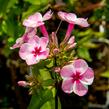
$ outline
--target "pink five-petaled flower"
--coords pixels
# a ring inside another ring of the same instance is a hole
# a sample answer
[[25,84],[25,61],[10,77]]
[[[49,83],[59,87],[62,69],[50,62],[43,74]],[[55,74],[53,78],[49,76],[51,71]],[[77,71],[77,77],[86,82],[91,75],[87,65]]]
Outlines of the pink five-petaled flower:
[[65,38],[64,37],[64,41],[67,41],[69,38],[73,29],[75,24],[79,25],[83,27],[88,27],[89,25],[87,21],[87,19],[81,18],[77,18],[77,16],[73,13],[60,12],[62,11],[58,12],[58,15],[60,19],[68,22],[69,23],[68,27]]
[[22,59],[25,60],[28,65],[32,65],[37,63],[42,59],[46,59],[48,57],[49,53],[49,48],[47,48],[48,43],[48,39],[46,37],[42,37],[40,38],[37,36],[34,37],[30,39],[29,40],[27,43],[22,44],[21,48],[20,46],[19,54]]
[[44,25],[44,21],[48,20],[52,17],[52,13],[51,10],[46,13],[45,14],[42,18],[42,15],[38,12],[37,12],[34,14],[28,17],[28,19],[26,19],[23,21],[23,25],[27,27],[30,27],[35,28],[39,27],[43,35],[43,36],[48,37],[48,33],[45,26]]
[[26,30],[23,36],[17,39],[15,44],[11,47],[9,48],[12,49],[19,48],[23,43],[28,42],[29,39],[34,37],[36,33],[36,29],[34,28],[26,28]]
[[76,59],[78,60],[74,60],[74,62],[70,64],[65,66],[61,69],[60,74],[63,80],[62,86],[62,90],[66,93],[70,93],[74,92],[76,94],[80,96],[82,96],[86,94],[88,90],[88,85],[91,85],[93,81],[94,77],[94,73],[92,69],[89,67],[88,66],[86,62],[82,59]]

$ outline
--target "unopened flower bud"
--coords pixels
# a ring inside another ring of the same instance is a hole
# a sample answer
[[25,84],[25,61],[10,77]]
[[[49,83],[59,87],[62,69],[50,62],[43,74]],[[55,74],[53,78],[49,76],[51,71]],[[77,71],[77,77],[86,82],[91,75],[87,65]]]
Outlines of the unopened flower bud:
[[28,86],[30,84],[25,81],[18,81],[18,85],[24,87]]
[[75,36],[71,36],[70,40],[69,38],[68,44],[73,44],[75,41]]
[[68,50],[73,49],[76,45],[78,43],[75,43],[70,45],[65,49]]
[[54,72],[59,73],[61,69],[59,68],[61,67],[55,67],[54,70]]
[[59,53],[59,49],[57,48],[56,47],[53,51],[54,54],[57,55],[55,54]]

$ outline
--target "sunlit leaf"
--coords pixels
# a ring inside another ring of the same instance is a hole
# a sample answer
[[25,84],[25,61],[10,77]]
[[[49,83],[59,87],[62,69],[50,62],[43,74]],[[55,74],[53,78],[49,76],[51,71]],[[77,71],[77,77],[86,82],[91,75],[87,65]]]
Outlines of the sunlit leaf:
[[[55,98],[53,98],[53,99],[45,103],[41,108],[42,109],[55,109]],[[59,97],[58,98],[58,109],[61,109],[61,103]]]
[[50,72],[45,68],[41,69],[39,69],[40,74],[42,79],[44,80],[51,79]]
[[48,101],[52,99],[53,96],[51,90],[44,89],[42,90],[41,88],[39,92],[38,90],[38,92],[33,94],[29,105],[28,108],[29,109],[40,109],[42,106],[44,104]]
[[50,103],[50,101],[46,102],[40,109],[52,109],[52,107]]
[[48,0],[25,0],[25,1],[31,3],[29,4],[37,5],[46,4],[50,1]]
[[109,70],[106,71],[101,73],[100,76],[102,77],[109,78]]
[[82,48],[78,48],[77,51],[79,57],[82,58],[87,59],[85,60],[91,61],[92,60],[89,53],[88,49],[84,47],[80,47]]

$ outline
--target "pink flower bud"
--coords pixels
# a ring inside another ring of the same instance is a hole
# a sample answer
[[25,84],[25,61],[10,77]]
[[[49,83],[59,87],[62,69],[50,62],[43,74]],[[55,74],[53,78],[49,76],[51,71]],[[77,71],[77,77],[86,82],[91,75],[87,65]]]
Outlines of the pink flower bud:
[[18,85],[24,87],[28,86],[30,84],[25,81],[18,81]]
[[55,67],[54,70],[54,72],[59,73],[61,69],[59,68],[61,67]]
[[59,49],[57,48],[56,47],[53,51],[53,52],[55,56],[58,52],[59,54]]

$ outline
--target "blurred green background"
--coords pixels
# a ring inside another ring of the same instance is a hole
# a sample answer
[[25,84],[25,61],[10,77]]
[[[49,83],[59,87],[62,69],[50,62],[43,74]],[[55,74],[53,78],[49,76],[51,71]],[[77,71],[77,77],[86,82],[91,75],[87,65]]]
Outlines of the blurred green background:
[[[80,17],[88,18],[88,22],[90,23],[90,27],[88,28],[83,28],[76,26],[75,25],[75,29],[72,33],[76,38],[77,43],[76,52],[78,57],[81,58],[85,59],[89,64],[89,66],[93,68],[95,72],[95,77],[93,85],[89,87],[89,91],[87,95],[83,97],[79,97],[73,94],[69,95],[63,93],[60,88],[59,94],[62,107],[62,109],[102,109],[106,107],[108,108],[109,102],[108,94],[109,86],[109,0],[0,0],[0,109],[27,109],[28,103],[29,105],[30,95],[28,95],[28,90],[29,89],[20,87],[17,85],[17,81],[21,80],[25,80],[25,76],[29,71],[28,67],[25,63],[25,62],[20,59],[18,53],[18,49],[14,50],[10,50],[10,48],[15,42],[17,38],[22,36],[25,30],[25,29],[22,24],[23,20],[33,13],[38,11],[39,12],[44,13],[50,9],[53,11],[54,15],[52,19],[48,22],[45,23],[46,26],[49,33],[56,30],[60,20],[59,19],[56,13],[59,11],[73,12],[75,13]],[[59,30],[58,35],[58,36],[60,42],[62,40],[67,28],[67,23],[63,22]]]

